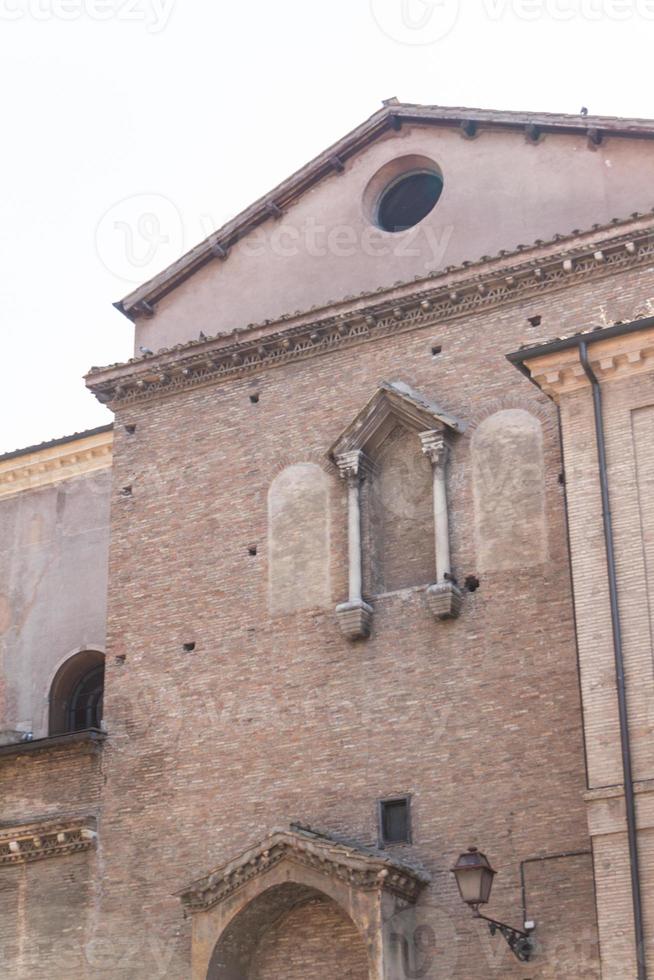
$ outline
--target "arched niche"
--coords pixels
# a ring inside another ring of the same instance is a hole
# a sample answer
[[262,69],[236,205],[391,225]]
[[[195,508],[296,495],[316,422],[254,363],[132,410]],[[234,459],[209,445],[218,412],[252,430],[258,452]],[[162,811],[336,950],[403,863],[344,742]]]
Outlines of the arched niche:
[[268,494],[268,540],[269,604],[272,615],[296,612],[303,609],[328,606],[331,602],[329,552],[329,479],[321,467],[313,463],[298,463],[287,467],[279,473],[271,483]]
[[363,591],[372,596],[409,587],[430,584],[434,579],[435,559],[433,525],[432,466],[422,450],[418,434],[398,423],[371,456],[373,467],[369,478],[362,487],[363,556],[364,560]]
[[543,437],[541,424],[535,416],[523,409],[512,408],[499,411],[485,419],[475,430],[472,440],[472,469],[478,568],[481,572],[520,569],[543,563],[547,553],[547,534],[545,508]]

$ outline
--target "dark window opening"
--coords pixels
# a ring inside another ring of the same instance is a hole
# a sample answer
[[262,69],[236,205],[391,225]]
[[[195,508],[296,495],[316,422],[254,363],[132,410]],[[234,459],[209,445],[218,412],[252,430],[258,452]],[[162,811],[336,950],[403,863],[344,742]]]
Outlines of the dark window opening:
[[259,402],[259,393],[251,393],[249,397],[251,403],[256,404]]
[[104,683],[104,665],[92,670],[81,678],[71,694],[67,715],[67,732],[81,731],[92,728],[99,728],[102,716],[103,691]]
[[436,356],[440,354],[442,351],[442,346],[440,345],[434,345],[431,349],[432,356]]
[[196,649],[195,648],[196,645],[194,641],[190,641],[192,642],[187,642],[183,644],[183,648],[185,652],[192,652]]
[[257,554],[257,545],[250,545],[248,548],[248,554],[251,556],[256,556]]
[[533,327],[537,327],[541,325],[542,321],[542,316],[538,315],[534,315],[536,316],[528,317],[529,324]]
[[400,232],[416,225],[430,213],[437,203],[443,190],[443,181],[439,174],[424,171],[402,175],[390,185],[382,195],[377,212],[377,222],[380,228],[389,232]]
[[56,735],[101,728],[103,705],[104,679],[104,655],[97,651],[84,651],[70,658],[59,670],[53,682],[50,694],[49,735]]
[[411,839],[410,830],[410,802],[408,797],[380,801],[380,836],[382,844],[395,843],[409,843]]

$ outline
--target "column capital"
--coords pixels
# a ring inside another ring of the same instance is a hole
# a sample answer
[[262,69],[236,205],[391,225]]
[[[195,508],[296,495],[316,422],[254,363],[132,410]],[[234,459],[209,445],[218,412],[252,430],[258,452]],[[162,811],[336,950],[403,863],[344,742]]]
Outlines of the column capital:
[[359,482],[368,474],[372,472],[373,466],[372,461],[360,450],[355,450],[335,455],[335,461],[341,477],[349,482]]
[[428,457],[434,467],[439,467],[444,468],[447,463],[449,452],[449,445],[445,435],[442,431],[436,430],[428,430],[419,434],[423,454]]

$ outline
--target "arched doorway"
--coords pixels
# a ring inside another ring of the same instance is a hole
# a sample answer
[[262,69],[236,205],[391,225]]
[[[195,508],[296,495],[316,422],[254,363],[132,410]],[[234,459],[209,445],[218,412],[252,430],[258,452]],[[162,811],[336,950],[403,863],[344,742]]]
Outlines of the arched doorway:
[[193,919],[191,959],[193,980],[353,980],[378,980],[399,973],[404,947],[403,936],[418,895],[431,879],[425,872],[397,861],[389,854],[294,823],[288,830],[278,829],[225,864],[178,892],[185,910]]
[[353,921],[335,901],[323,893],[291,882],[267,890],[246,907],[232,922],[218,942],[213,953],[206,980],[299,980],[315,977],[321,980],[369,980],[369,959],[365,944]]

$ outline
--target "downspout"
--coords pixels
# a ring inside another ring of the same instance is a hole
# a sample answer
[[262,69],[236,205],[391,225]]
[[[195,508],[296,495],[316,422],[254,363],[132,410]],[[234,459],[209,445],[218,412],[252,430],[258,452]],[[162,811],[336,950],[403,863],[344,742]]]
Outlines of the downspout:
[[606,462],[606,451],[601,387],[588,359],[587,341],[581,340],[579,344],[580,362],[591,385],[593,397],[595,429],[598,460],[608,578],[620,730],[628,841],[629,849],[632,900],[637,959],[637,980],[646,980],[647,976],[640,882],[640,878],[632,763],[626,694],[622,634],[619,607],[612,521]]

